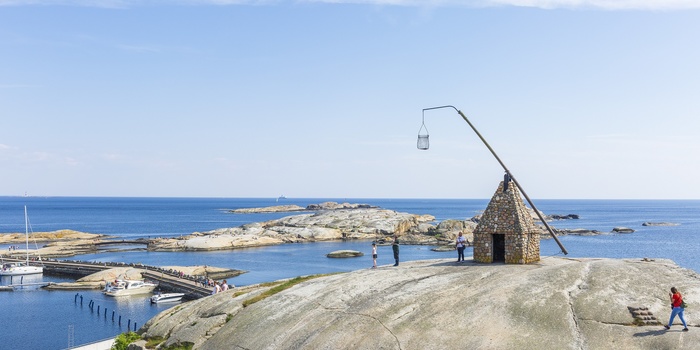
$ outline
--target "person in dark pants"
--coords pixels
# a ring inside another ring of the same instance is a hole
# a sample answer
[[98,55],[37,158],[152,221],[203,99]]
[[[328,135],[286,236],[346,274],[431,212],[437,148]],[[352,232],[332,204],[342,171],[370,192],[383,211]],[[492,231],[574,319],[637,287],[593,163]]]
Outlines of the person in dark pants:
[[399,244],[398,235],[394,235],[394,240],[392,244],[392,248],[395,261],[395,264],[392,266],[398,266],[399,264]]
[[466,245],[466,238],[464,237],[462,232],[460,231],[456,240],[456,247],[458,254],[458,258],[457,262],[464,262],[464,252]]

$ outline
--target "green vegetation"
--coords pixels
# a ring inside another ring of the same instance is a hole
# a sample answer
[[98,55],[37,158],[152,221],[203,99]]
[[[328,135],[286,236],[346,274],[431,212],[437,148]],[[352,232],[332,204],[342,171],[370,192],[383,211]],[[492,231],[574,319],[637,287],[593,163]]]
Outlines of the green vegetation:
[[127,332],[119,335],[115,338],[115,342],[111,348],[111,350],[126,350],[129,344],[141,338],[137,333],[133,332]]
[[148,339],[146,344],[145,345],[146,348],[149,349],[154,349],[160,344],[166,340],[162,337],[153,337]]
[[302,277],[297,277],[286,281],[281,283],[273,282],[261,284],[261,286],[267,287],[268,286],[273,286],[273,287],[257,296],[243,301],[242,306],[246,307],[273,295],[285,290],[305,281],[320,277],[328,276],[334,274],[319,274],[317,275],[313,275]]
[[224,322],[229,322],[233,317],[233,315],[231,314],[227,314],[226,321]]
[[174,344],[170,346],[163,348],[163,350],[190,350],[192,349],[194,344],[189,342],[184,342],[182,343]]

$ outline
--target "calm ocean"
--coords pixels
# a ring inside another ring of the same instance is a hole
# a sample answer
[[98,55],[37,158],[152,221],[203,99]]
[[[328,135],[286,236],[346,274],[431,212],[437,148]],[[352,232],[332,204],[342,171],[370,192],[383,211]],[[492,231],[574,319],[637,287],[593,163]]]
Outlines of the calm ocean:
[[[403,212],[434,215],[437,221],[469,218],[485,209],[489,200],[391,199],[283,199],[278,202],[274,199],[179,198],[0,197],[0,233],[24,232],[23,205],[27,206],[33,232],[67,229],[130,238],[180,235],[278,218],[291,214],[229,214],[226,209],[291,204],[304,206],[325,201],[364,203]],[[700,247],[700,201],[652,200],[534,200],[538,208],[547,214],[579,214],[581,219],[552,222],[552,226],[559,228],[582,228],[610,232],[612,228],[622,226],[636,229],[633,234],[608,234],[591,237],[564,236],[559,238],[569,252],[569,257],[652,258],[668,258],[687,268],[700,272],[700,260],[696,257]],[[128,325],[139,327],[152,317],[171,306],[165,305],[151,306],[145,296],[119,299],[105,297],[97,291],[80,291],[84,303],[76,302],[76,292],[47,291],[28,287],[11,292],[0,292],[0,302],[3,312],[1,349],[63,349],[111,337],[126,331]],[[151,265],[209,265],[250,271],[228,281],[239,286],[308,274],[355,270],[372,266],[369,254],[357,259],[327,259],[324,254],[337,249],[351,249],[371,252],[369,242],[324,242],[227,251],[195,253],[117,252],[79,256],[70,259],[143,263]],[[453,257],[454,253],[437,253],[424,246],[401,246],[402,261]],[[541,258],[563,255],[552,239],[542,240]],[[383,265],[393,263],[389,247],[380,247],[378,263]],[[645,222],[673,222],[679,226],[641,226]],[[44,281],[68,281],[54,276],[35,276]],[[108,310],[107,315],[96,312],[97,305]],[[9,284],[9,279],[3,276],[1,285]],[[91,310],[88,306],[91,299],[96,306]]]

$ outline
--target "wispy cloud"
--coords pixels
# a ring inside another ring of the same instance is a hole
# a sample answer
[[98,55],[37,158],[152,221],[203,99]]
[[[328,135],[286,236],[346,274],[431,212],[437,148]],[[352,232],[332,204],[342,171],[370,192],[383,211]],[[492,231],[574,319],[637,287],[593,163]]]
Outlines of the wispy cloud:
[[282,3],[309,3],[348,4],[415,7],[471,7],[475,8],[486,7],[525,7],[547,9],[593,9],[616,10],[677,10],[700,9],[700,1],[694,0],[0,0],[0,6],[29,6],[33,5],[50,6],[74,6],[112,8],[128,8],[144,6],[177,6],[184,5],[188,6],[229,5],[272,5]]

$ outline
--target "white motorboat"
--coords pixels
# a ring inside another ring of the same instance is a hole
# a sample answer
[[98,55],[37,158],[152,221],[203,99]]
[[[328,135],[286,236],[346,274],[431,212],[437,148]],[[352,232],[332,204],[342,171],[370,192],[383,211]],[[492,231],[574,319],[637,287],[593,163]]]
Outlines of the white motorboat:
[[150,282],[138,280],[134,280],[118,279],[113,282],[107,283],[103,294],[114,297],[146,294],[150,294],[158,285]]
[[28,243],[29,231],[29,224],[26,205],[24,208],[25,222],[26,250],[26,262],[21,262],[3,263],[0,267],[0,276],[30,275],[43,273],[43,266],[33,266],[29,264],[29,247]]
[[176,302],[180,301],[184,295],[184,293],[158,293],[150,297],[151,304],[152,303],[157,303]]

